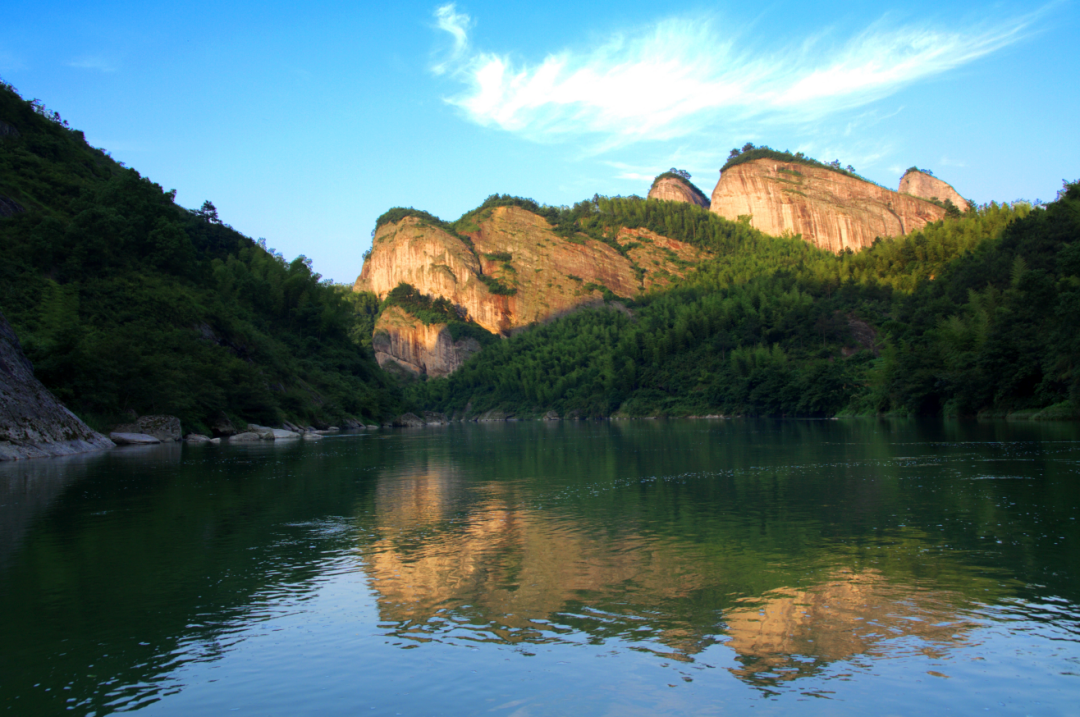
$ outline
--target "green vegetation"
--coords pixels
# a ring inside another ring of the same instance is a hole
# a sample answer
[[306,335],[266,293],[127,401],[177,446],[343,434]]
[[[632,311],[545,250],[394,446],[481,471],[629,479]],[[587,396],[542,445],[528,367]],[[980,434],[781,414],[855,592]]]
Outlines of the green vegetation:
[[82,134],[67,127],[55,114],[21,98],[9,85],[0,86],[0,119],[18,131],[0,139],[0,193],[27,211],[0,219],[4,258],[0,266],[0,307],[18,333],[41,381],[72,409],[100,428],[133,411],[139,414],[166,413],[180,416],[186,430],[202,429],[222,413],[244,420],[276,424],[285,419],[318,424],[336,423],[349,417],[378,419],[396,410],[400,399],[360,339],[371,317],[364,299],[320,279],[303,256],[290,261],[223,224],[210,201],[194,212],[175,205],[171,193],[86,144]]
[[760,159],[770,159],[824,169],[840,173],[857,179],[874,184],[878,184],[858,174],[853,166],[848,165],[844,168],[839,160],[827,163],[808,157],[801,152],[779,151],[765,146],[757,147],[751,143],[748,143],[741,148],[732,149],[728,159],[721,169],[721,173],[725,170],[744,163]]
[[410,284],[402,283],[388,293],[381,306],[380,311],[392,306],[399,307],[426,325],[439,324],[446,324],[454,340],[465,338],[475,338],[483,347],[492,343],[498,338],[482,327],[467,320],[465,313],[461,308],[453,305],[448,299],[441,297],[433,298],[422,294]]
[[1054,416],[1075,415],[1080,402],[1080,347],[1072,329],[1080,319],[1080,210],[1080,188],[1068,185],[1057,202],[1044,208],[990,204],[896,240],[880,241],[864,252],[833,255],[795,238],[773,238],[689,204],[601,197],[559,211],[583,230],[610,231],[614,227],[644,227],[708,250],[714,255],[671,288],[628,303],[632,315],[611,309],[585,310],[491,346],[448,378],[411,386],[408,397],[415,404],[446,411],[499,409],[525,415],[550,410],[591,416],[726,413],[821,416],[843,413],[960,414],[1055,407]]

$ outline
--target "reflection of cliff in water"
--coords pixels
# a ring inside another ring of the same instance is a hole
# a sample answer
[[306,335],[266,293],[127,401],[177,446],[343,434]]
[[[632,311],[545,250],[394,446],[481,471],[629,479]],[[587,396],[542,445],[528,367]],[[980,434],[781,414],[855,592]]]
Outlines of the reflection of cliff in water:
[[426,465],[416,475],[381,480],[376,492],[376,537],[361,546],[361,564],[371,580],[383,626],[396,636],[419,642],[496,642],[521,648],[584,636],[598,644],[612,639],[677,660],[688,661],[718,641],[735,651],[739,666],[731,671],[742,680],[762,687],[813,674],[829,663],[866,656],[874,659],[895,652],[897,638],[912,638],[929,655],[961,643],[970,626],[957,613],[967,602],[961,595],[915,587],[874,570],[834,569],[818,584],[797,589],[778,587],[751,597],[737,590],[746,559],[727,561],[723,554],[689,541],[644,533],[631,526],[597,528],[580,515],[528,508],[514,493],[513,484],[487,483],[481,492],[468,497],[465,478],[455,468]]
[[891,583],[875,570],[853,573],[842,571],[830,580],[803,590],[777,589],[727,610],[724,615],[728,640],[725,644],[737,653],[740,666],[731,671],[742,679],[760,686],[772,685],[818,673],[825,664],[861,657],[896,657],[905,648],[936,658],[948,649],[966,643],[965,635],[975,625],[958,614],[958,607],[963,601],[959,595]]

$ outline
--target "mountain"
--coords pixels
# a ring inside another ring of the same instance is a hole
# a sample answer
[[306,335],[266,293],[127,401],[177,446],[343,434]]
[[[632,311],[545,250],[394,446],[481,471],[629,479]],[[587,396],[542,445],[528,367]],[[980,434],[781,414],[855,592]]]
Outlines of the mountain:
[[363,342],[350,339],[364,318],[354,293],[321,280],[304,256],[289,261],[220,221],[211,201],[194,211],[175,205],[174,195],[96,148],[40,103],[23,100],[12,87],[0,83],[0,240],[5,256],[0,265],[0,305],[45,387],[91,425],[102,428],[130,420],[130,415],[167,414],[180,417],[185,431],[206,432],[229,421],[279,425],[285,420],[321,426],[359,420],[376,421],[395,412],[401,397]]
[[816,246],[836,253],[849,249],[856,251],[872,245],[875,239],[902,236],[946,217],[945,208],[920,198],[899,193],[829,167],[817,166],[767,157],[738,164],[724,169],[712,194],[710,210],[733,221],[744,215],[755,228],[772,235],[799,235]]
[[898,192],[942,203],[948,202],[960,210],[968,210],[968,203],[951,185],[916,167],[912,167],[907,170],[901,179]]
[[670,201],[679,201],[694,204],[706,208],[710,207],[710,200],[700,189],[690,182],[688,177],[673,171],[658,176],[654,181],[646,198]]
[[685,242],[671,239],[645,228],[612,227],[608,233],[594,237],[580,231],[560,232],[537,204],[495,197],[451,226],[420,212],[401,210],[378,224],[371,249],[353,289],[359,292],[370,292],[385,300],[395,288],[405,284],[424,296],[443,299],[460,313],[426,321],[416,320],[413,307],[399,303],[397,312],[383,312],[374,328],[376,357],[383,367],[394,366],[411,373],[438,376],[452,372],[481,346],[467,342],[459,346],[450,331],[452,324],[469,322],[495,335],[507,336],[533,325],[547,322],[586,306],[598,306],[607,299],[628,299],[672,284],[708,253]]
[[1080,184],[1066,184],[1056,201],[1046,206],[986,204],[856,252],[832,253],[796,237],[773,237],[688,203],[630,198],[600,198],[590,210],[561,212],[558,226],[643,226],[709,252],[683,278],[668,287],[624,301],[625,311],[583,310],[491,344],[446,378],[410,384],[405,397],[413,406],[450,415],[605,417],[708,415],[833,416],[840,414],[981,416],[1044,420],[1080,417],[1080,347],[1075,329],[1080,313]]

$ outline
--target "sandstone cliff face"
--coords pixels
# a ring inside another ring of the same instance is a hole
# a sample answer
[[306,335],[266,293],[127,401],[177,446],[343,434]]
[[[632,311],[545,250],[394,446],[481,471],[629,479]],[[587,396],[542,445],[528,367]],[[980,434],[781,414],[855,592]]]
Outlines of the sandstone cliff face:
[[906,172],[900,182],[899,189],[900,193],[927,199],[935,199],[942,202],[949,200],[961,211],[965,211],[969,208],[967,202],[950,184],[920,171],[915,170]]
[[875,239],[905,235],[945,216],[945,210],[925,200],[892,191],[831,170],[769,159],[760,159],[731,167],[723,172],[712,194],[710,210],[730,220],[749,215],[753,226],[766,233],[778,236],[800,234],[807,241],[835,253],[850,248],[855,251],[871,245]]
[[648,194],[648,199],[657,199],[669,201],[675,201],[693,204],[706,208],[710,206],[707,198],[695,191],[683,181],[670,177],[665,177],[655,184]]
[[114,447],[112,441],[95,432],[67,409],[34,377],[32,366],[23,353],[17,337],[2,315],[0,315],[0,461],[52,456],[80,453]]
[[[651,288],[664,286],[685,272],[685,265],[700,260],[704,253],[692,246],[643,230],[621,230],[615,240],[628,249],[625,256],[610,245],[582,236],[575,242],[556,235],[546,220],[520,207],[495,207],[480,218],[470,237],[472,246],[440,228],[413,217],[380,227],[374,238],[372,250],[353,289],[373,292],[381,298],[400,283],[409,283],[425,295],[445,298],[464,311],[466,318],[493,333],[507,335],[530,324],[544,322],[603,299],[602,286],[620,297],[629,298]],[[393,359],[405,366],[450,367],[448,373],[461,364],[432,354],[449,349],[424,348],[446,346],[432,332],[435,328],[407,326],[396,315],[388,317],[382,327],[384,337],[375,349],[383,354],[380,363]],[[487,277],[515,290],[514,295],[494,294],[481,277]]]
[[374,330],[373,346],[378,364],[385,368],[397,368],[414,375],[424,374],[434,377],[446,376],[458,368],[470,357],[482,349],[477,339],[467,338],[455,341],[447,325],[439,324],[426,325],[397,306],[391,306],[380,315]]

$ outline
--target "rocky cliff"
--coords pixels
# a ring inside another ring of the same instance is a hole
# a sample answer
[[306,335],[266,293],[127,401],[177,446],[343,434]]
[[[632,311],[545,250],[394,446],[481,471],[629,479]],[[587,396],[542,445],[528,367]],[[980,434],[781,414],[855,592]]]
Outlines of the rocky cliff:
[[0,314],[0,461],[72,454],[104,449],[114,445],[110,440],[92,430],[58,401],[34,376],[32,366],[23,353],[17,337],[4,317]]
[[481,344],[475,338],[467,337],[455,340],[448,324],[426,324],[397,306],[389,306],[379,317],[374,328],[373,347],[379,365],[388,370],[398,369],[414,375],[425,374],[432,377],[444,377],[458,368],[471,356],[481,350]]
[[708,198],[695,187],[680,179],[673,177],[664,177],[657,180],[649,191],[647,198],[682,202],[693,204],[706,208],[710,206]]
[[[513,205],[484,210],[465,240],[414,215],[380,227],[375,234],[372,250],[353,289],[373,292],[381,298],[401,283],[408,283],[427,296],[446,298],[471,321],[493,333],[507,335],[528,325],[547,321],[583,306],[602,302],[605,289],[617,297],[629,298],[654,287],[666,285],[703,257],[701,250],[643,229],[620,230],[615,239],[623,251],[580,234],[570,239],[557,235],[545,218]],[[412,324],[394,313],[376,327],[381,364],[393,358],[406,369],[433,366],[435,371],[451,371],[458,366],[451,357],[464,355],[461,349],[452,349],[435,327]]]
[[962,197],[951,185],[924,172],[916,169],[909,169],[900,180],[899,192],[917,197],[945,202],[947,200],[953,203],[960,210],[965,212],[968,208],[967,200]]
[[754,228],[776,236],[801,234],[803,238],[821,248],[836,252],[850,248],[855,251],[871,245],[875,239],[905,235],[945,216],[945,210],[929,201],[890,190],[843,173],[799,163],[768,159],[756,159],[724,170],[712,194],[710,210],[732,221],[748,215]]

